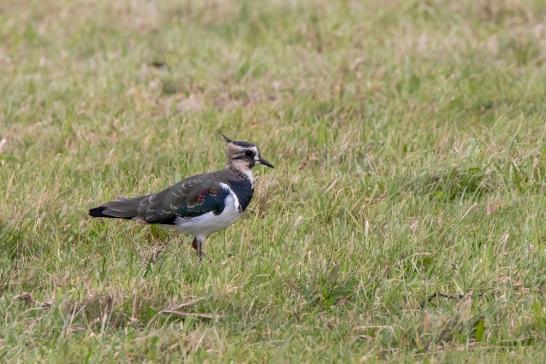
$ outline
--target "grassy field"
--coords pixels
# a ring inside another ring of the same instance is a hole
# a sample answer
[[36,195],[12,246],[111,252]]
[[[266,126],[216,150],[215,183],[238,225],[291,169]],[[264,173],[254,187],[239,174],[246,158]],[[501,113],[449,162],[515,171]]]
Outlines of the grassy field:
[[[228,1],[1,1],[0,8],[0,355],[1,361],[86,362],[146,361],[323,362],[411,361],[488,362],[545,362],[546,334],[546,2],[542,1]],[[204,247],[208,258],[200,263],[190,246],[191,237],[127,222],[88,219],[87,209],[111,198],[154,192],[186,176],[223,167],[223,144],[215,129],[220,128],[231,138],[254,141],[277,169],[257,168],[257,193],[244,218],[229,229],[211,236]]]

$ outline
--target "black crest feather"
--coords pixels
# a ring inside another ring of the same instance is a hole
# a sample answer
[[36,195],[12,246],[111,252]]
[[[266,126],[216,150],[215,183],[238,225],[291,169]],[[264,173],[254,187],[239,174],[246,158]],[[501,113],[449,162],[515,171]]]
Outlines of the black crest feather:
[[220,129],[218,129],[216,130],[218,134],[222,136],[225,141],[229,143],[233,142],[233,141],[222,133]]

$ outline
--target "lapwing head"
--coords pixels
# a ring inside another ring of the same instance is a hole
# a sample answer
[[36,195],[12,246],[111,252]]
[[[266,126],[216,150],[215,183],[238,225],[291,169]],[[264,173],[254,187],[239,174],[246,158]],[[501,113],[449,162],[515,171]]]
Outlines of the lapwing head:
[[220,130],[216,130],[223,138],[226,143],[226,153],[229,164],[234,166],[238,169],[244,170],[253,168],[257,164],[261,164],[270,168],[275,168],[272,164],[262,157],[259,149],[255,144],[244,141],[234,141],[222,134]]

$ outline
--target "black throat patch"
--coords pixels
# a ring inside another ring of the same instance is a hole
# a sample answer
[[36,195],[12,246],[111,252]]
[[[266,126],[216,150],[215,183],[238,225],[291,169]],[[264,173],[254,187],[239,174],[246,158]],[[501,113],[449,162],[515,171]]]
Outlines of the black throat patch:
[[239,201],[241,212],[244,212],[250,203],[251,199],[252,199],[254,190],[253,185],[248,176],[244,173],[240,171],[232,169],[231,171],[234,175],[233,178],[229,178],[227,183],[236,195]]

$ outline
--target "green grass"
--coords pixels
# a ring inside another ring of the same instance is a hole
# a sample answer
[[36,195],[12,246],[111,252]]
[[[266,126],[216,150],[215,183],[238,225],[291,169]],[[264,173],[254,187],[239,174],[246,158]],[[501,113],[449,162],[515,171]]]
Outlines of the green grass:
[[[148,1],[7,1],[0,2],[0,217],[0,357],[3,361],[84,362],[149,361],[322,362],[347,361],[545,362],[546,327],[546,3],[540,0],[470,1],[212,1],[208,2]],[[222,128],[229,137],[256,142],[276,170],[258,169],[257,193],[245,217],[229,229],[211,236],[204,247],[208,258],[200,263],[190,247],[190,237],[122,221],[90,220],[86,210],[113,197],[154,192],[184,177],[224,166],[223,144],[215,129]],[[183,303],[191,317],[179,318],[162,311]]]

